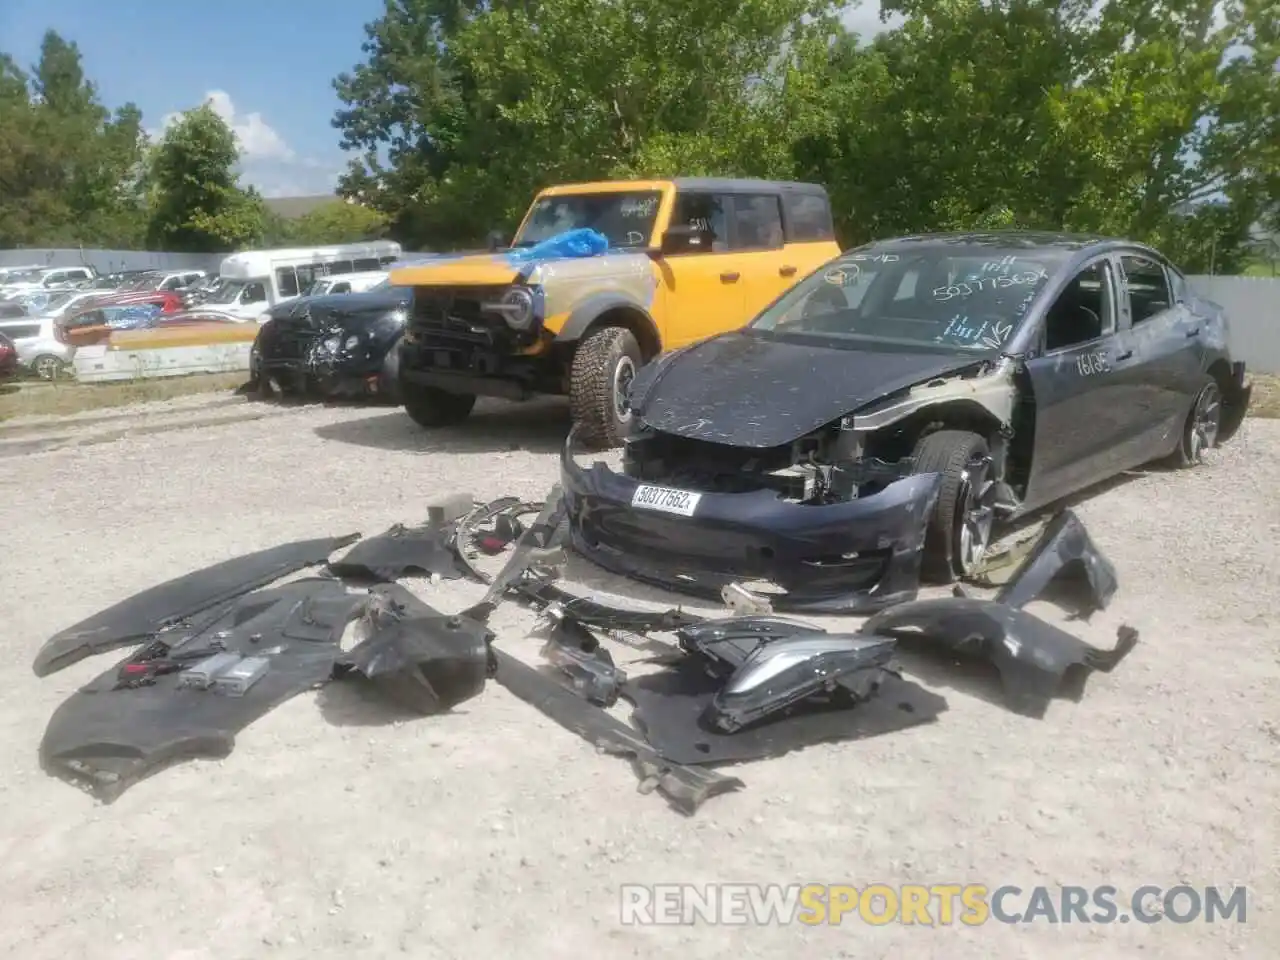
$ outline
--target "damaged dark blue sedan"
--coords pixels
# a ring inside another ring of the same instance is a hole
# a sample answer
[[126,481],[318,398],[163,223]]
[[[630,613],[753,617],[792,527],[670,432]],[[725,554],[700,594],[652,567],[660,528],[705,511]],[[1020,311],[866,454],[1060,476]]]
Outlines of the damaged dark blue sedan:
[[1122,240],[1018,231],[899,237],[849,250],[788,290],[746,327],[661,356],[634,380],[622,471],[577,462],[572,434],[562,457],[562,480],[574,549],[607,569],[685,592],[715,594],[731,582],[764,581],[775,608],[868,612],[913,596],[920,581],[947,582],[972,574],[982,561],[996,526],[1142,464],[1162,459],[1188,467],[1239,430],[1251,397],[1243,363],[1231,357],[1223,309],[1192,294],[1180,270],[1150,247]]

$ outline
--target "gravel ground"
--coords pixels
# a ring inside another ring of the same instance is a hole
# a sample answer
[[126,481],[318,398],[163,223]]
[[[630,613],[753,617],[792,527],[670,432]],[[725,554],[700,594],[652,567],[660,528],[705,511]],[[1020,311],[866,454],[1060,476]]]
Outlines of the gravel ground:
[[[45,721],[63,698],[112,662],[100,656],[38,682],[29,669],[33,653],[51,633],[133,592],[210,562],[296,538],[364,531],[422,518],[432,497],[456,491],[541,498],[556,477],[556,449],[567,425],[562,406],[482,407],[466,428],[427,436],[394,409],[266,408],[262,419],[120,435],[120,419],[0,429],[0,526],[6,547],[0,589],[10,612],[3,643],[0,761],[6,824],[0,870],[6,905],[0,948],[25,960],[79,955],[97,958],[400,955],[424,957],[688,955],[703,958],[758,956],[965,957],[1273,957],[1280,938],[1277,844],[1280,563],[1280,422],[1255,422],[1200,470],[1133,477],[1083,503],[1079,509],[1123,582],[1113,608],[1072,630],[1108,648],[1121,621],[1138,627],[1143,641],[1114,674],[1094,676],[1080,705],[1058,701],[1043,722],[1015,717],[945,673],[927,679],[951,704],[939,723],[862,743],[816,747],[738,769],[747,789],[711,801],[689,820],[639,792],[628,764],[599,754],[495,685],[448,717],[402,722],[341,686],[298,697],[247,729],[227,761],[186,763],[157,775],[106,807],[38,770],[37,747]],[[744,882],[1067,884],[1249,885],[1247,924],[870,926],[852,917],[839,926],[620,926],[621,883]],[[191,402],[128,412],[127,426],[179,425],[230,413]],[[507,605],[493,619],[506,648],[533,661],[532,616]],[[479,585],[411,583],[441,609],[457,609],[479,597]],[[656,596],[572,565],[569,574],[620,595]]]

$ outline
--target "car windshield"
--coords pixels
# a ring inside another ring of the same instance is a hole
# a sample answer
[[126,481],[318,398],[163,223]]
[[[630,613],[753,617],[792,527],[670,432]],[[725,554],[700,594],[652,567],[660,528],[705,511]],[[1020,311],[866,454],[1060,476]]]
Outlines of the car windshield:
[[214,288],[204,302],[211,304],[229,304],[235,302],[247,284],[243,281],[223,280]]
[[63,308],[73,300],[80,297],[79,293],[70,291],[63,293],[57,293],[50,296],[43,304],[41,310],[46,314],[55,312]]
[[164,276],[157,274],[144,274],[126,282],[120,289],[127,292],[144,291],[149,291],[157,289]]
[[849,342],[866,342],[949,351],[991,352],[1000,350],[1017,328],[1030,305],[1066,254],[1052,247],[1004,248],[976,243],[937,241],[870,245],[851,250],[823,266],[766,309],[749,326],[750,330],[782,336],[796,335]]
[[33,270],[21,270],[7,275],[3,278],[5,283],[20,283],[37,281],[41,279],[41,269],[35,269]]
[[661,197],[657,190],[632,192],[546,196],[536,200],[527,221],[513,243],[514,247],[528,247],[570,230],[589,228],[605,235],[611,247],[628,248],[645,247],[649,244]]

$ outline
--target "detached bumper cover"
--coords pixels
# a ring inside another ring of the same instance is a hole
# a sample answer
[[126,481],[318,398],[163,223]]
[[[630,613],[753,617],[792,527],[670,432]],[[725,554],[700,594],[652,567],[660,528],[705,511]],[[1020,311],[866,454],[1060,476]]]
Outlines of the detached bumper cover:
[[941,484],[940,474],[924,474],[895,481],[877,495],[821,507],[789,503],[770,490],[739,494],[701,493],[693,516],[676,515],[632,506],[633,495],[643,483],[596,463],[585,469],[573,460],[573,435],[562,449],[561,482],[574,550],[607,570],[670,589],[694,595],[718,598],[724,585],[743,580],[767,580],[786,592],[771,599],[776,609],[868,613],[916,597],[926,521],[937,500]]

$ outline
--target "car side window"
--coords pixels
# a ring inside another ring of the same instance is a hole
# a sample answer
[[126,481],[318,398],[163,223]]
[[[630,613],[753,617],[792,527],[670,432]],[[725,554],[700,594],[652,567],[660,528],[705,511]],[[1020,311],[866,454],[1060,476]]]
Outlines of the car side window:
[[1121,261],[1129,304],[1132,324],[1136,325],[1169,308],[1173,302],[1166,273],[1162,265],[1146,258],[1135,256],[1123,256]]
[[261,282],[255,282],[247,285],[244,290],[241,296],[241,302],[247,304],[262,302],[267,300],[265,288]]
[[329,292],[334,294],[347,293],[351,292],[351,286],[349,282],[341,282],[334,285],[332,289]]
[[733,249],[776,249],[782,247],[784,238],[780,199],[777,195],[734,195],[733,200],[734,220]]
[[682,193],[677,196],[675,210],[672,217],[672,225],[690,226],[710,234],[710,247],[703,247],[701,237],[690,238],[688,253],[707,252],[723,252],[728,250],[728,225],[727,214],[728,204],[726,196],[706,193]]
[[787,215],[788,242],[813,242],[835,240],[835,235],[832,214],[828,199],[823,195],[809,193],[789,192],[784,195]]
[[1045,318],[1044,350],[1049,351],[1061,350],[1092,341],[1116,331],[1113,290],[1114,282],[1109,262],[1103,260],[1086,267],[1071,280],[1047,311]]

